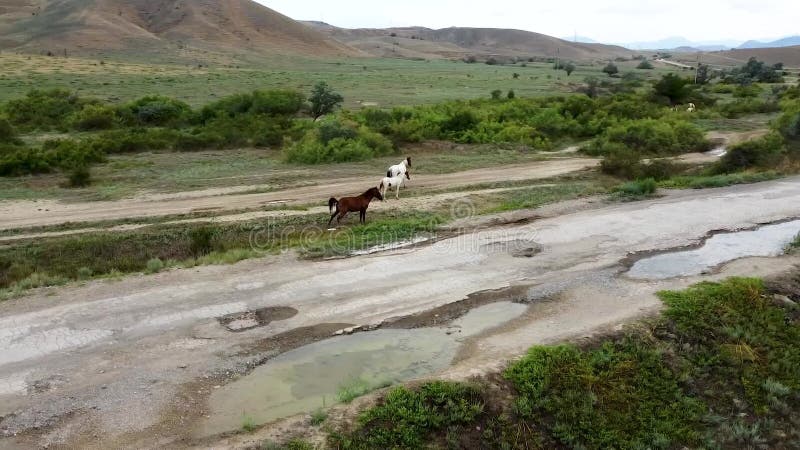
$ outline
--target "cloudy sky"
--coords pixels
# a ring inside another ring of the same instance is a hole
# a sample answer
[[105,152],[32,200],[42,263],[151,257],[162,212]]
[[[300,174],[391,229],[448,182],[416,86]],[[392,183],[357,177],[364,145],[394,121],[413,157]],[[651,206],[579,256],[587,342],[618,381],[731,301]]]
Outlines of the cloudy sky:
[[559,37],[571,36],[575,33],[601,41],[618,43],[655,40],[672,36],[682,36],[695,41],[739,40],[776,38],[800,33],[800,1],[796,0],[558,0],[537,1],[507,0],[411,0],[387,1],[365,0],[256,0],[263,4],[293,18],[301,20],[321,20],[337,26],[352,28],[361,27],[381,27],[419,25],[434,28],[454,26],[513,28],[529,30]]

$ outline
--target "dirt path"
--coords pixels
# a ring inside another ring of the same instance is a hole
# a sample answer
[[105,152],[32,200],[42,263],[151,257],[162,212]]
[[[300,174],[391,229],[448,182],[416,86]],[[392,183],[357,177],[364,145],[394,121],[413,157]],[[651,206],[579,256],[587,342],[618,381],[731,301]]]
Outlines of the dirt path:
[[[628,253],[693,244],[710,230],[740,228],[800,214],[800,176],[783,180],[714,190],[673,192],[663,198],[574,212],[521,225],[497,227],[442,240],[427,246],[331,261],[302,261],[289,254],[227,266],[203,267],[46,290],[0,304],[0,435],[0,449],[56,444],[100,448],[115,447],[160,448],[192,444],[210,392],[271,355],[327,334],[345,324],[368,326],[450,304],[479,291],[527,285],[529,298],[560,298],[534,306],[525,319],[466,343],[457,361],[481,360],[478,366],[456,364],[451,376],[459,376],[504,362],[523,346],[592,332],[659,308],[653,293],[676,282],[633,281],[617,275]],[[229,332],[216,318],[266,307],[292,307],[298,314],[240,333]],[[540,243],[544,251],[533,257],[515,257],[520,251]]]
[[[296,204],[323,203],[332,196],[341,196],[361,193],[369,187],[378,183],[381,177],[378,173],[373,179],[357,178],[337,179],[325,184],[264,193],[241,193],[219,196],[219,190],[213,189],[204,194],[195,190],[184,194],[156,195],[116,201],[105,201],[81,203],[65,203],[49,200],[0,202],[0,229],[9,229],[60,224],[71,222],[80,222],[112,220],[136,217],[153,217],[183,214],[201,211],[225,211],[254,208],[272,204]],[[504,166],[437,175],[412,175],[411,186],[415,188],[453,188],[484,183],[513,181],[548,178],[596,166],[599,160],[586,158],[563,158],[518,165]]]

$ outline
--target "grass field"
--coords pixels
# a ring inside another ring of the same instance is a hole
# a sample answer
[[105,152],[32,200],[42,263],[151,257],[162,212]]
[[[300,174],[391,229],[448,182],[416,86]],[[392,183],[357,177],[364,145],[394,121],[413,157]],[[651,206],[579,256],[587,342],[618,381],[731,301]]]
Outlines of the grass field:
[[[324,60],[299,57],[266,59],[252,66],[193,66],[164,63],[144,64],[74,58],[0,54],[0,102],[19,97],[29,90],[56,87],[68,88],[81,94],[111,101],[125,101],[151,94],[164,94],[197,106],[227,95],[258,89],[287,88],[308,92],[317,81],[326,81],[345,96],[344,108],[360,108],[363,102],[381,107],[434,103],[446,100],[486,97],[495,89],[506,91],[513,89],[517,95],[529,97],[572,91],[571,84],[579,85],[586,76],[608,77],[600,71],[603,66],[579,66],[569,78],[564,71],[554,71],[549,63],[522,63],[512,66],[476,64],[442,60],[418,61],[394,59],[363,59],[357,58]],[[666,69],[635,70],[639,74],[654,78],[666,73]],[[634,69],[626,63],[620,63],[621,72]],[[519,73],[519,78],[514,80],[513,73]]]

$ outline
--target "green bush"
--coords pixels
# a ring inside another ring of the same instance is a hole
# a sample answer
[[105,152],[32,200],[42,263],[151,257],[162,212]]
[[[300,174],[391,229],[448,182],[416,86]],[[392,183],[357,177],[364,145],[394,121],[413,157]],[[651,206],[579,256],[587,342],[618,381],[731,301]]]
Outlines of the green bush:
[[640,176],[641,172],[641,158],[638,152],[619,144],[611,144],[605,147],[605,155],[601,163],[601,171],[606,174],[626,179],[634,179]]
[[164,268],[164,264],[162,260],[158,258],[154,258],[147,261],[146,266],[146,273],[151,274],[158,273]]
[[738,99],[732,102],[719,105],[718,110],[725,118],[737,118],[749,114],[758,114],[775,112],[780,110],[780,106],[777,102],[750,98]]
[[81,110],[76,112],[68,119],[72,127],[80,131],[101,130],[109,129],[114,127],[117,121],[116,109],[107,105],[95,104],[86,104]]
[[729,173],[751,168],[768,168],[774,166],[780,159],[781,155],[785,149],[783,138],[778,133],[771,133],[763,137],[740,143],[730,147],[725,155],[715,164],[714,169],[715,173]]
[[785,102],[783,109],[783,113],[776,121],[775,127],[786,139],[793,140],[800,139],[800,102],[795,101],[793,102]]
[[33,90],[28,92],[24,98],[11,100],[6,103],[3,110],[11,123],[25,130],[39,129],[43,130],[58,129],[66,129],[68,117],[82,109],[85,104],[89,102],[80,98],[75,94],[67,90],[61,89],[52,89],[50,90]]
[[76,165],[71,168],[69,172],[68,178],[69,186],[74,188],[85,187],[91,184],[91,176],[90,169],[88,165],[82,164],[84,165]]
[[355,129],[353,124],[344,124],[337,120],[323,121],[317,128],[308,131],[302,139],[286,147],[284,151],[287,161],[295,163],[316,164],[338,162],[361,161],[394,153],[394,146],[387,138],[364,127]]
[[200,112],[200,118],[203,123],[221,116],[232,118],[248,114],[274,116],[292,116],[300,112],[305,103],[305,97],[299,92],[288,90],[270,90],[266,91],[256,91],[246,94],[238,94],[226,97],[205,106]]
[[652,178],[647,178],[625,183],[615,188],[613,192],[623,197],[638,198],[649,196],[654,194],[657,189],[657,182]]
[[128,123],[128,125],[151,126],[175,126],[188,120],[191,110],[188,104],[168,97],[157,95],[151,95],[139,99],[128,104],[121,110],[124,118]]
[[646,60],[642,60],[637,66],[636,68],[639,69],[646,70],[650,70],[654,68],[652,64],[652,63]]
[[418,390],[399,387],[390,391],[379,405],[366,411],[359,416],[357,430],[348,434],[333,434],[329,440],[332,447],[344,450],[359,449],[369,450],[381,448],[392,449],[425,448],[430,436],[435,432],[451,427],[470,423],[483,413],[484,403],[479,389],[471,385],[439,381],[423,384]]
[[681,443],[698,442],[696,428],[705,411],[701,403],[690,398],[682,392],[679,379],[664,361],[661,353],[632,338],[616,343],[608,342],[598,349],[585,352],[571,345],[532,348],[523,359],[511,365],[505,375],[513,384],[519,394],[516,404],[518,413],[525,419],[532,419],[542,424],[561,444],[571,448],[664,448],[679,447]]
[[669,121],[650,119],[643,119],[624,122],[608,128],[594,141],[584,149],[588,154],[599,155],[606,154],[617,149],[620,145],[636,152],[640,155],[674,155],[683,153],[704,151],[708,148],[709,144],[701,130],[695,126],[684,121]]
[[18,138],[16,130],[6,118],[0,117],[0,143],[13,146],[21,144],[21,142]]

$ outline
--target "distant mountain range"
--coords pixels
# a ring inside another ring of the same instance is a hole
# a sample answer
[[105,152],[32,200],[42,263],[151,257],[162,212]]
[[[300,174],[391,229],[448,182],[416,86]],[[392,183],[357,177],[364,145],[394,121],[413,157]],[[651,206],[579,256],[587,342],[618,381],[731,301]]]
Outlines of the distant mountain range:
[[[634,50],[671,50],[683,52],[702,51],[706,52],[736,49],[775,48],[779,48],[800,45],[800,35],[795,35],[771,41],[763,41],[751,40],[744,42],[733,40],[701,41],[692,41],[686,38],[679,36],[675,36],[653,41],[645,41],[622,43],[616,44]],[[588,38],[579,36],[580,42],[598,42]]]
[[769,42],[764,42],[753,40],[748,41],[737,47],[741,49],[758,48],[768,48],[783,47],[800,45],[800,35],[797,35],[788,37]]

